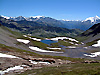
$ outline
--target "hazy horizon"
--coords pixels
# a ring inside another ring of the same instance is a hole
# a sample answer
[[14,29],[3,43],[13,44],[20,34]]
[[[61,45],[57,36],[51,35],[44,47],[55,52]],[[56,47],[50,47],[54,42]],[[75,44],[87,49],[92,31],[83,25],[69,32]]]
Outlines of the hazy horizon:
[[56,19],[60,19],[75,20],[84,20],[89,17],[100,16],[100,9],[99,11],[100,4],[99,6],[100,1],[98,0],[0,0],[0,15],[2,15],[10,17],[10,16],[13,17],[22,16],[26,17],[35,16],[44,16],[51,17]]

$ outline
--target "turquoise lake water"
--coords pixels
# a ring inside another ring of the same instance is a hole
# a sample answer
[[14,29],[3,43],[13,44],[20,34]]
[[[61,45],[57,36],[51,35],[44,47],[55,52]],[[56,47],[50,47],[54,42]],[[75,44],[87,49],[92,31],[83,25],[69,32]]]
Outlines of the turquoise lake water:
[[58,41],[46,40],[41,40],[42,43],[49,44],[50,45],[52,43],[56,43]]

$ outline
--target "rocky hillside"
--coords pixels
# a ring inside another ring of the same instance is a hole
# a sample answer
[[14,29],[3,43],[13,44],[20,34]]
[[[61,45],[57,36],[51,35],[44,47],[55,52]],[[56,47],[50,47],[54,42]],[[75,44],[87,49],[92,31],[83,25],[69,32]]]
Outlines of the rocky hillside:
[[91,36],[89,35],[95,36],[99,34],[100,32],[100,23],[94,25],[83,33],[80,35],[85,36]]
[[90,42],[97,39],[100,39],[100,23],[96,24],[95,24],[87,30],[80,35],[80,39],[84,38],[82,39],[85,40],[85,42]]
[[0,24],[0,43],[8,45],[10,45],[14,44],[16,36],[16,35],[13,34],[11,30],[10,32],[10,29],[7,28]]
[[0,44],[3,44],[7,46],[15,47],[20,49],[29,50],[27,49],[29,48],[22,44],[18,45],[17,44],[17,40],[16,39],[21,36],[22,36],[22,34],[18,32],[10,30],[10,29],[0,24]]

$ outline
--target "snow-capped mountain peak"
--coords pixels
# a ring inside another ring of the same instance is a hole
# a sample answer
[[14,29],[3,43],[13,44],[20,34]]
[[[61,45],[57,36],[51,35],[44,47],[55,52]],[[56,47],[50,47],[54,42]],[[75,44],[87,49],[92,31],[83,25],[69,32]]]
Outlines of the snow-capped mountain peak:
[[11,18],[12,20],[17,21],[26,20],[26,17],[20,16]]
[[1,17],[3,17],[7,19],[10,19],[10,17],[5,16],[1,15]]
[[87,18],[84,20],[70,20],[62,19],[62,21],[78,21],[81,22],[79,21],[84,22],[90,20],[92,22],[90,23],[95,22],[98,20],[100,20],[100,16],[99,18],[97,15],[95,17],[91,17]]
[[45,18],[45,16],[30,16],[33,18],[38,18],[38,19],[42,17],[43,18]]
[[25,20],[26,18],[22,16],[14,17],[9,17],[1,15],[0,16],[7,19],[15,20],[16,21]]
[[72,20],[61,19],[64,21],[70,21]]
[[99,19],[100,19],[97,15],[94,17],[90,17],[85,19],[85,21],[91,20],[89,21],[94,22]]
[[25,18],[27,17],[19,16],[17,17],[21,18]]
[[98,19],[100,19],[100,17],[97,16],[97,15],[93,18]]

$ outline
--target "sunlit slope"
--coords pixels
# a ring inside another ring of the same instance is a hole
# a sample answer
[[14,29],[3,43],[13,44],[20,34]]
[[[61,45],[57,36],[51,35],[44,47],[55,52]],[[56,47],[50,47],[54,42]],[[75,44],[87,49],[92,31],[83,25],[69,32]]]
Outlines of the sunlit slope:
[[85,43],[90,42],[95,40],[100,39],[100,23],[96,24],[95,24],[90,28],[77,37],[79,40],[84,42]]
[[22,45],[18,45],[16,39],[22,35],[21,33],[13,31],[4,26],[0,24],[0,44],[4,44],[8,46],[15,47],[21,49],[28,49],[25,45],[21,44]]

